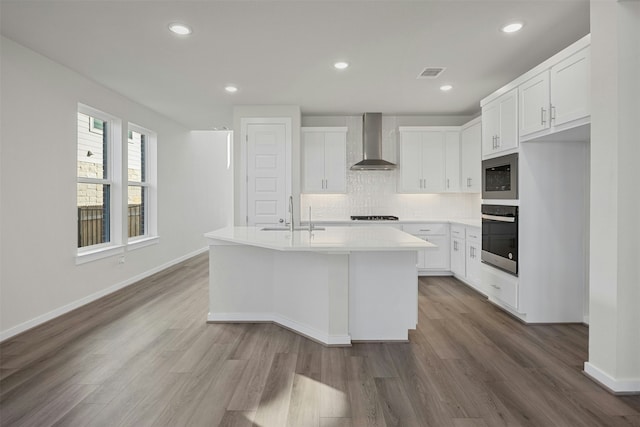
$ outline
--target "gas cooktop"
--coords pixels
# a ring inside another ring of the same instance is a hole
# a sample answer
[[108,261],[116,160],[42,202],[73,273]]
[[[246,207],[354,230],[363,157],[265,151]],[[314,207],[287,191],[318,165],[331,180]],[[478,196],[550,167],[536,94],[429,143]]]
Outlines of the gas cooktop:
[[350,216],[351,220],[358,221],[397,221],[398,217],[394,216],[384,215],[369,215],[365,216]]

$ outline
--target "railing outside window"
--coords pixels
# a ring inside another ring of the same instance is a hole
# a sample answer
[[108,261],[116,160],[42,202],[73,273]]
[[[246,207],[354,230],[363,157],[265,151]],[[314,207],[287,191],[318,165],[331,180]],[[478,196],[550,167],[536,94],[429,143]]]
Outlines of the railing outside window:
[[[82,206],[78,207],[77,217],[78,227],[78,247],[82,247],[99,244],[108,241],[103,224],[104,224],[105,213],[104,206],[99,205],[97,206]],[[128,205],[128,223],[129,237],[134,237],[143,234],[144,230],[144,214],[142,204],[136,204],[134,205]]]

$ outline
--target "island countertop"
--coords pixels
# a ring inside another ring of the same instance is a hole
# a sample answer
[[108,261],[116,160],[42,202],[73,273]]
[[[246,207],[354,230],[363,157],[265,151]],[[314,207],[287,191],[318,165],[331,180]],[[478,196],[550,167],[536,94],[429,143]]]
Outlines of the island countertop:
[[357,227],[327,227],[322,230],[315,230],[310,233],[307,229],[292,231],[287,230],[265,231],[260,227],[227,227],[204,234],[211,241],[219,241],[265,248],[282,251],[342,252],[363,251],[413,251],[426,248],[432,248],[436,245],[391,227],[376,227],[361,226]]

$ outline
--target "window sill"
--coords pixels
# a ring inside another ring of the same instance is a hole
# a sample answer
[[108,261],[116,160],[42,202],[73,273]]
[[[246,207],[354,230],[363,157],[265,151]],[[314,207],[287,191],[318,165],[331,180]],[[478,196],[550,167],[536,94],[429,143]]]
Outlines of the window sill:
[[151,237],[146,237],[138,238],[134,240],[130,240],[127,245],[127,250],[130,251],[140,249],[152,245],[159,244],[159,236],[153,236]]
[[108,246],[80,252],[77,253],[76,258],[76,265],[79,265],[105,258],[124,253],[124,245],[111,245],[113,246]]

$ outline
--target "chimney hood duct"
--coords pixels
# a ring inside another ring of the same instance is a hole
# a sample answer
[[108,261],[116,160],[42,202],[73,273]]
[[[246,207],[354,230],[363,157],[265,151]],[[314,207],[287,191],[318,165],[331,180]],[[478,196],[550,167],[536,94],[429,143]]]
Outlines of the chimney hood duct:
[[350,169],[353,170],[392,170],[397,168],[395,164],[382,159],[382,113],[365,113],[363,116],[363,160],[353,165]]

